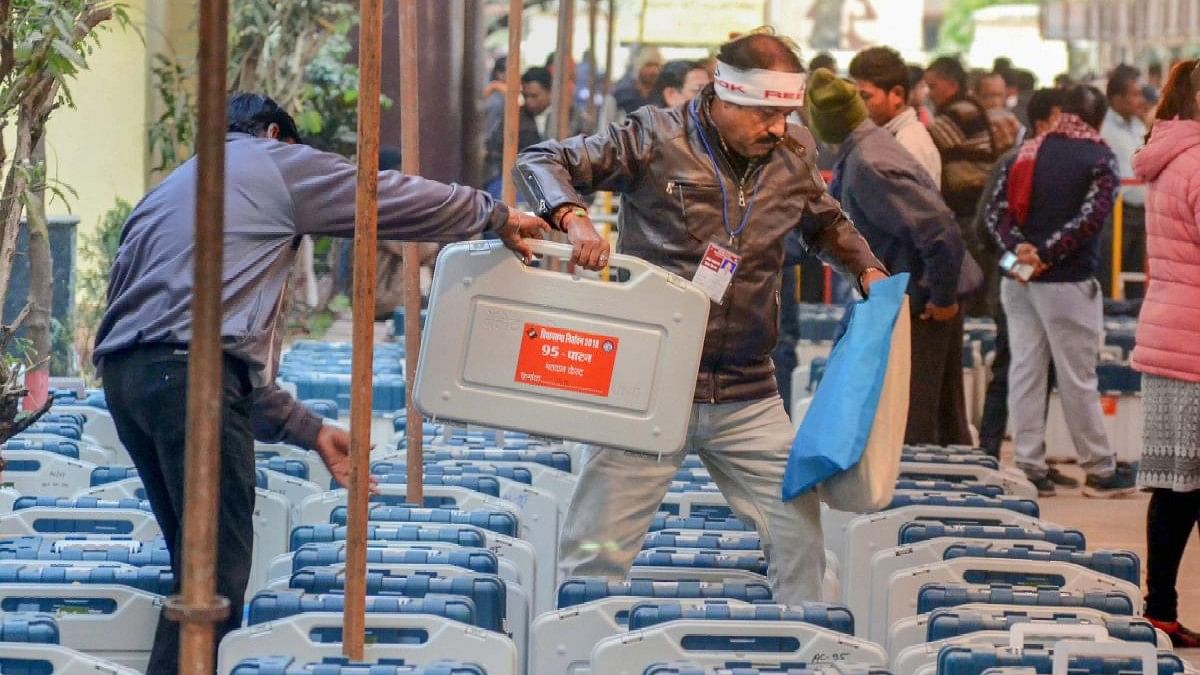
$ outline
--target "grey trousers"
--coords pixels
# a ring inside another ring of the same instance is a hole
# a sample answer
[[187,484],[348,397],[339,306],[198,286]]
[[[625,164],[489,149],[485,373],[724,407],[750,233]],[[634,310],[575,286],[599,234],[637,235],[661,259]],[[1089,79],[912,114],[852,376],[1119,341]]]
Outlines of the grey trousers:
[[777,603],[791,604],[820,600],[825,563],[825,547],[820,521],[819,499],[813,490],[785,504],[781,499],[781,485],[794,431],[778,396],[767,399],[726,404],[694,404],[686,444],[678,454],[661,455],[593,447],[584,457],[582,473],[572,500],[560,542],[559,568],[563,577],[590,576],[625,579],[685,454],[696,452],[738,516],[757,527],[769,564],[769,575]]
[[1052,358],[1065,420],[1082,467],[1089,475],[1104,476],[1115,470],[1115,459],[1104,430],[1096,370],[1103,328],[1103,302],[1099,281],[1023,284],[1007,278],[1001,284],[1001,298],[1007,317],[1012,358],[1009,373],[1008,406],[1012,423],[1016,464],[1033,478],[1047,474],[1045,457],[1046,397],[1049,364]]

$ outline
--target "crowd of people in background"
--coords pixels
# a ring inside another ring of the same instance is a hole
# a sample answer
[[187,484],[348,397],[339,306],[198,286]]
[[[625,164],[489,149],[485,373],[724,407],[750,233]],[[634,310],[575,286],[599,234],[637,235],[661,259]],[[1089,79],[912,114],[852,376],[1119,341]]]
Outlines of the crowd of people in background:
[[[1042,89],[1033,74],[999,58],[990,70],[968,70],[956,56],[942,56],[924,66],[907,63],[893,48],[872,47],[855,54],[844,74],[828,53],[809,61],[807,99],[792,121],[810,128],[832,192],[890,272],[909,272],[914,361],[907,443],[978,444],[997,458],[1008,428],[1012,428],[1015,462],[1045,497],[1062,488],[1081,488],[1088,497],[1118,497],[1142,487],[1151,491],[1148,616],[1180,646],[1200,647],[1200,637],[1176,621],[1176,574],[1190,531],[1200,523],[1200,150],[1200,71],[1195,60],[1177,63],[1164,83],[1162,65],[1152,63],[1145,74],[1128,64],[1081,83],[1064,74]],[[1129,299],[1146,297],[1132,363],[1145,374],[1146,444],[1141,468],[1118,461],[1104,429],[1096,369],[1104,331],[1102,303],[1116,284]],[[576,75],[574,106],[597,111],[585,132],[616,123],[644,105],[674,108],[711,93],[712,59],[665,61],[654,47],[641,47],[606,99],[587,87],[599,74]],[[784,400],[790,400],[790,374],[795,362],[795,302],[821,300],[820,265],[794,241],[785,272],[780,346],[776,352],[777,377]],[[974,436],[966,418],[960,363],[965,318],[991,318],[997,325],[997,343],[982,421]],[[520,148],[556,135],[544,120],[552,93],[550,71],[538,66],[524,72]],[[1085,480],[1082,484],[1046,462],[1046,421],[1051,389],[1056,389]],[[503,109],[503,59],[484,93],[487,189],[498,195]],[[1123,228],[1119,248],[1127,276],[1112,276],[1113,220],[1119,202]],[[836,290],[834,298],[851,299],[854,289]]]

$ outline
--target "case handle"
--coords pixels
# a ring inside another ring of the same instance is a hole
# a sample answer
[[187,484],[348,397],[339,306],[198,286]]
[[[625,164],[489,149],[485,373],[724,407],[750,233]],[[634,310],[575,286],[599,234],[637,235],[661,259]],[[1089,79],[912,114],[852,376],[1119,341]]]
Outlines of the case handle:
[[1156,645],[1148,643],[1136,643],[1115,641],[1109,642],[1092,642],[1073,640],[1062,640],[1054,645],[1053,650],[1051,675],[1068,675],[1070,656],[1132,657],[1142,659],[1142,675],[1158,675],[1158,655]]
[[[609,267],[627,269],[632,273],[630,284],[653,272],[655,268],[641,259],[631,256],[612,253],[609,258],[608,263]],[[569,260],[573,249],[570,245],[543,240],[535,240],[531,239],[527,241],[532,251],[539,256]]]
[[1109,634],[1105,626],[1097,624],[1052,624],[1025,622],[1015,624],[1009,628],[1010,640],[1010,647],[1016,650],[1022,650],[1029,636],[1033,636],[1057,638],[1082,638],[1089,639],[1094,642],[1102,642],[1108,639]]

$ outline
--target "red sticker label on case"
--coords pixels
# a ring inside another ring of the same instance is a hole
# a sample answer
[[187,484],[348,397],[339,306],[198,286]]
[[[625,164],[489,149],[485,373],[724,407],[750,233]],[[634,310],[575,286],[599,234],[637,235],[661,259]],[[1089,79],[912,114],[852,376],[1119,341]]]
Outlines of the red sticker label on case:
[[604,397],[609,395],[619,340],[613,337],[536,324],[526,323],[522,332],[522,342],[515,375],[515,382],[536,386],[558,389]]

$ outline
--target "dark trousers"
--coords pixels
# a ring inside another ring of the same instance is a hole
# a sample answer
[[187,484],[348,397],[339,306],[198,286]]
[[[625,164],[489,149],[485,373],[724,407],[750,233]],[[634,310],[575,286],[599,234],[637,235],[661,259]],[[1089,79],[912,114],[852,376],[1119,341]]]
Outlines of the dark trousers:
[[995,317],[997,330],[991,380],[986,390],[983,413],[979,430],[981,447],[994,457],[999,458],[1001,446],[1005,435],[1008,417],[1007,403],[1008,383],[1008,372],[1011,359],[1006,317],[1001,309]]
[[1177,578],[1182,558],[1193,529],[1200,530],[1200,490],[1184,492],[1155,488],[1152,493],[1147,512],[1147,594],[1145,600],[1145,615],[1158,621],[1173,622],[1177,620]]
[[953,320],[945,323],[919,319],[915,314],[912,319],[911,337],[912,349],[909,410],[905,439],[905,444],[962,445],[972,444],[966,413],[962,369],[963,319],[961,314]]
[[[980,446],[992,456],[999,459],[1002,444],[1006,433],[1008,418],[1008,379],[1011,356],[1006,316],[1001,307],[995,315],[997,333],[992,370],[992,377],[986,390],[983,413],[979,429]],[[1048,377],[1047,402],[1055,384],[1055,374],[1052,360]]]
[[[134,461],[169,549],[177,594],[181,585],[184,504],[187,379],[187,352],[166,346],[144,346],[104,357],[104,392],[120,439]],[[226,356],[223,365],[220,486],[217,543],[216,592],[230,600],[230,616],[217,627],[214,647],[226,633],[241,626],[243,600],[251,570],[256,477],[249,397],[252,388],[244,363]],[[179,625],[161,616],[159,621],[147,672],[157,675],[177,673],[179,657]]]
[[796,348],[796,341],[789,337],[782,337],[772,355],[775,371],[775,376],[778,390],[788,416],[791,417],[792,394],[792,371],[797,367]]

